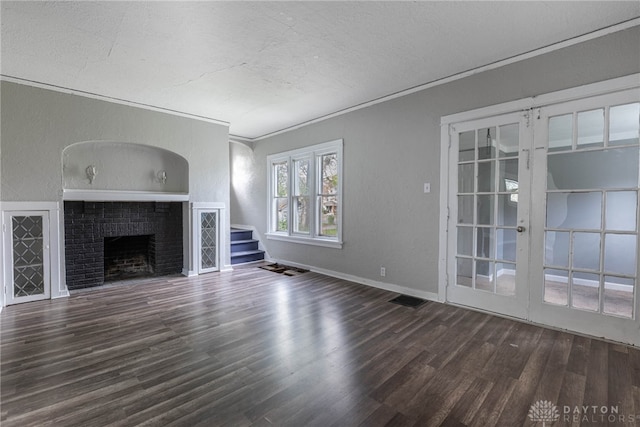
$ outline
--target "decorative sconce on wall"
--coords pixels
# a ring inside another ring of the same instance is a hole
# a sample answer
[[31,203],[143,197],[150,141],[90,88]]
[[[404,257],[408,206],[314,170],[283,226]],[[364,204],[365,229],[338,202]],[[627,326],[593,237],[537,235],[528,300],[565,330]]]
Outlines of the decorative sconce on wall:
[[162,170],[157,173],[157,178],[159,183],[165,184],[167,180],[167,175],[166,171]]
[[91,165],[86,168],[86,174],[90,184],[93,184],[93,182],[97,174],[97,169],[95,165]]

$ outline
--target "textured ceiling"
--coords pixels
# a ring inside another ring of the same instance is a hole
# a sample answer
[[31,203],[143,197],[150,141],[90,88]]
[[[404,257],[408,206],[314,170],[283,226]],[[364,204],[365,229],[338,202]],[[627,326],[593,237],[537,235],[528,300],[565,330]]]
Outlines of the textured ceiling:
[[231,134],[248,139],[256,138],[366,102],[640,17],[640,2],[211,2],[1,2],[1,73],[5,76],[43,83],[229,122]]

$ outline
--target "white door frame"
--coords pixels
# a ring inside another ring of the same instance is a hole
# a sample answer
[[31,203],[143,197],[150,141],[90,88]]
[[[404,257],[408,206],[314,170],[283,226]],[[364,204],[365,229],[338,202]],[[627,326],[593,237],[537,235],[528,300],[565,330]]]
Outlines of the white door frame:
[[[456,279],[452,278],[448,269],[448,260],[451,242],[449,232],[454,233],[448,220],[451,195],[448,190],[450,185],[449,179],[450,169],[450,126],[458,123],[527,110],[535,114],[531,119],[537,119],[537,109],[557,104],[633,89],[636,100],[640,100],[640,73],[623,77],[506,103],[443,117],[441,121],[441,167],[440,180],[441,184],[440,201],[441,206],[439,222],[440,226],[439,249],[439,276],[438,301],[447,302],[448,281]],[[640,308],[640,297],[636,289],[636,322],[627,322],[620,334],[598,324],[591,319],[586,323],[579,312],[572,322],[561,326],[577,332],[640,345]],[[531,306],[529,320],[540,324],[553,326],[554,318],[549,318],[545,310],[540,308],[541,304],[537,302]],[[538,157],[547,153],[532,146],[531,163],[541,162]],[[532,256],[543,250],[538,242],[531,245]],[[529,283],[536,279],[535,264],[531,263]],[[530,299],[540,298],[540,288],[532,292],[530,285]],[[532,217],[531,226],[535,228],[541,219],[537,217]],[[640,264],[637,269],[640,275]],[[531,230],[535,233],[542,231]],[[535,188],[532,194],[536,193]]]

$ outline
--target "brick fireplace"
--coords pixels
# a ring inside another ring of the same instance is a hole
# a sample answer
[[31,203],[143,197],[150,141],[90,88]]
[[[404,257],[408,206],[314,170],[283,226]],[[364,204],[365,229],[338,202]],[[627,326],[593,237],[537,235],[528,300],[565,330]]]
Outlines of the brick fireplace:
[[183,266],[183,247],[182,202],[107,202],[65,201],[64,205],[66,282],[69,290],[92,287],[104,284],[105,280],[117,280],[130,277],[151,276],[161,276],[181,273]]

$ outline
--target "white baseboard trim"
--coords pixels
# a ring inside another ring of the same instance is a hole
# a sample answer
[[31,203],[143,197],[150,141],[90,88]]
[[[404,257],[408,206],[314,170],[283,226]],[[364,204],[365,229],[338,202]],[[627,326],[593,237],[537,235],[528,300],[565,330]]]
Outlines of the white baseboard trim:
[[229,264],[221,267],[220,272],[226,272],[233,271],[233,266],[230,264]]
[[189,277],[193,277],[198,276],[197,272],[191,270],[183,269],[181,273],[184,276]]
[[279,263],[295,267],[309,270],[313,272],[340,279],[388,291],[402,294],[424,299],[426,300],[439,302],[438,295],[437,293],[422,291],[394,284],[377,281],[353,275],[308,265],[298,263],[286,260],[274,259],[269,258],[268,261]]
[[60,291],[59,295],[53,296],[50,298],[53,299],[66,298],[70,296],[70,292],[67,290],[63,291]]

